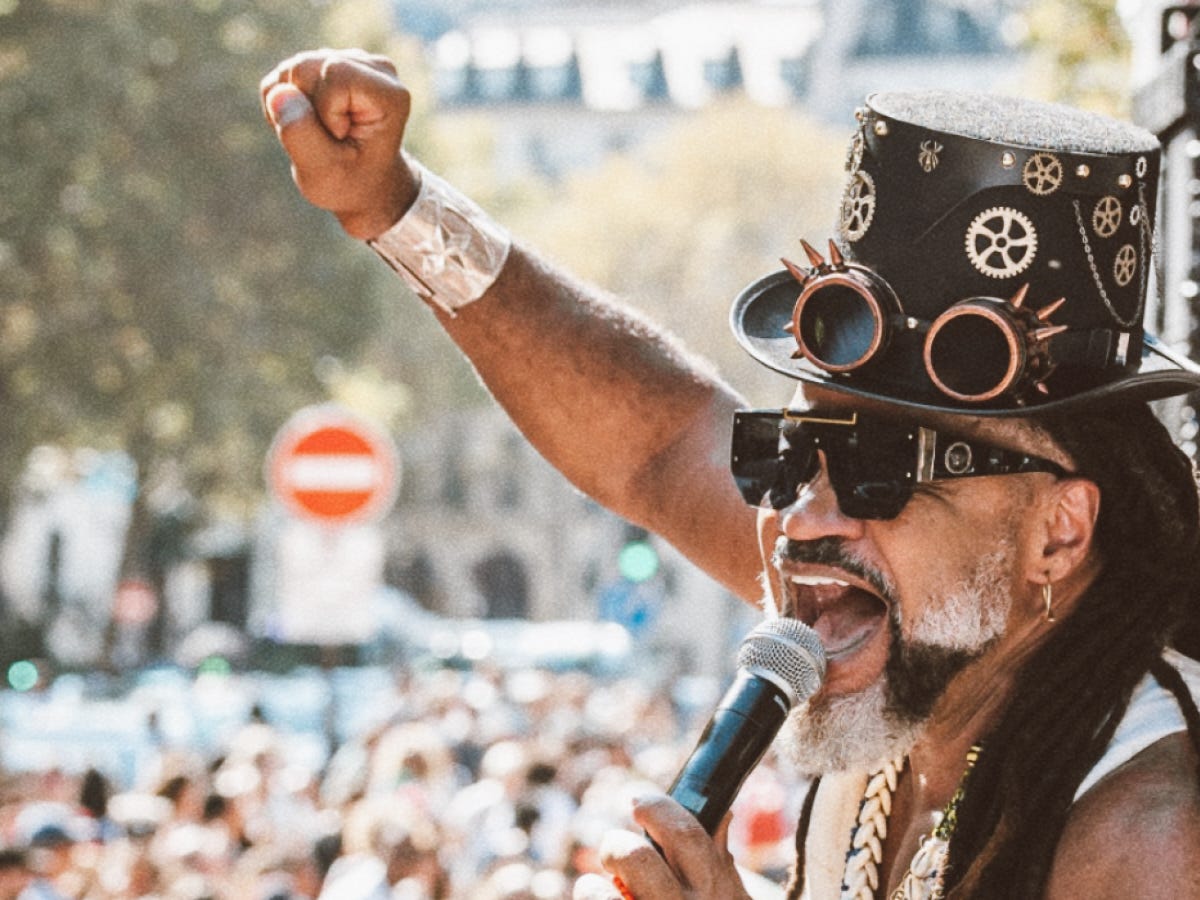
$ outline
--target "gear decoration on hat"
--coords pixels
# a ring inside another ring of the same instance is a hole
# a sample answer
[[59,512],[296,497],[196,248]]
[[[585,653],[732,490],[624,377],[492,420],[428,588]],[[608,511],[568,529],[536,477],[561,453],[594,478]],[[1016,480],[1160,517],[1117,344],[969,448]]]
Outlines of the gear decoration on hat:
[[1119,200],[1115,196],[1107,195],[1099,200],[1094,207],[1092,221],[1093,229],[1097,236],[1104,238],[1112,237],[1117,231],[1123,218],[1123,209]]
[[874,180],[869,173],[858,169],[852,176],[846,190],[841,206],[840,227],[845,238],[852,242],[861,239],[867,232],[874,217],[876,201],[876,192]]
[[866,145],[866,137],[865,133],[867,112],[866,108],[860,106],[855,112],[855,118],[859,124],[857,129],[852,136],[847,152],[845,163],[845,169],[852,177],[860,169]]
[[1034,153],[1027,161],[1022,171],[1023,183],[1030,192],[1039,196],[1045,196],[1051,194],[1059,188],[1063,182],[1064,172],[1062,163],[1053,153]]
[[920,150],[918,156],[918,161],[922,169],[927,173],[931,173],[936,169],[940,162],[940,155],[943,149],[943,145],[931,139],[923,141],[920,145]]
[[1123,287],[1127,286],[1132,280],[1137,271],[1138,262],[1136,250],[1132,244],[1125,244],[1118,251],[1114,261],[1113,272],[1114,279],[1118,286]]
[[860,168],[865,150],[865,136],[860,128],[852,137],[847,153],[847,157],[845,163],[845,170],[852,176],[858,172]]
[[992,207],[977,215],[966,231],[965,240],[966,252],[973,266],[984,275],[994,278],[1007,278],[1020,274],[1032,264],[1037,251],[1037,233],[1031,220],[1023,213],[1011,207]]

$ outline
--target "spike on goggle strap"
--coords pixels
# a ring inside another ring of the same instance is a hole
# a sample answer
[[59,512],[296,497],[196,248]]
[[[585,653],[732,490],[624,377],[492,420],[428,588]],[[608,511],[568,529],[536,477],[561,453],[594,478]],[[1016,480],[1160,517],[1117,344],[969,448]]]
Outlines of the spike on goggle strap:
[[846,261],[834,241],[830,240],[828,262],[808,241],[800,241],[811,266],[810,270],[784,258],[783,265],[801,287],[787,330],[798,343],[794,358],[805,358],[826,372],[851,372],[885,355],[896,329],[925,329],[923,360],[927,375],[943,394],[965,402],[984,402],[1006,395],[1022,396],[1030,390],[1046,391],[1045,381],[1054,368],[1048,349],[1050,340],[1068,328],[1049,321],[1067,300],[1061,297],[1034,313],[1025,306],[1030,285],[1024,283],[1008,301],[994,297],[969,297],[954,304],[929,323],[905,316],[901,302],[885,279],[866,266]]

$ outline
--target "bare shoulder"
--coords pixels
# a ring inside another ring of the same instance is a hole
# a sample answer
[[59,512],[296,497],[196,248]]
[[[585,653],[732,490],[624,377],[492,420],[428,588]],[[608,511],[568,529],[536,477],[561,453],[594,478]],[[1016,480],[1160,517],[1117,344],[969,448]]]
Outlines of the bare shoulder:
[[1048,900],[1084,897],[1097,898],[1166,897],[1181,900],[1200,897],[1200,763],[1186,732],[1163,738],[1105,777],[1075,805],[1061,837],[1046,894]]

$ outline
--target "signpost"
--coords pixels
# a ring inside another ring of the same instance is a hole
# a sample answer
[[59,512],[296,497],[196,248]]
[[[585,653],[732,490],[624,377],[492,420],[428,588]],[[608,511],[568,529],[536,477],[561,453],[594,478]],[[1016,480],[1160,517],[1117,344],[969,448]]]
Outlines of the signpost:
[[395,448],[388,436],[370,423],[334,405],[305,408],[292,417],[277,434],[268,456],[267,467],[268,482],[277,497],[296,515],[330,525],[376,520],[386,513],[394,500],[398,481],[398,460]]
[[381,429],[334,404],[301,409],[279,431],[266,458],[265,475],[272,492],[290,514],[276,535],[275,611],[271,632],[284,642],[327,646],[360,644],[370,640],[376,627],[372,604],[382,581],[385,544],[379,522],[395,500],[399,473],[398,454],[391,440]]

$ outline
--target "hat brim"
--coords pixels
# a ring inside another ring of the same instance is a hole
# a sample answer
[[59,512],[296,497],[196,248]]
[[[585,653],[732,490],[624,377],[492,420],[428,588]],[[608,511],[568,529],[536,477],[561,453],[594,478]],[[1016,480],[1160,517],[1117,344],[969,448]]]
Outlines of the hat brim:
[[1200,390],[1200,366],[1162,344],[1150,334],[1145,334],[1142,357],[1136,369],[1132,366],[1103,381],[1061,397],[1050,396],[1033,402],[992,405],[981,407],[958,402],[948,397],[914,398],[910,389],[897,385],[894,389],[879,378],[867,384],[854,373],[833,374],[817,367],[803,357],[794,358],[798,344],[786,327],[790,325],[799,289],[794,277],[786,270],[780,270],[751,283],[736,299],[731,310],[731,327],[740,345],[758,362],[790,378],[854,396],[876,400],[912,410],[999,417],[1026,416],[1039,413],[1056,413],[1089,406],[1156,400]]

